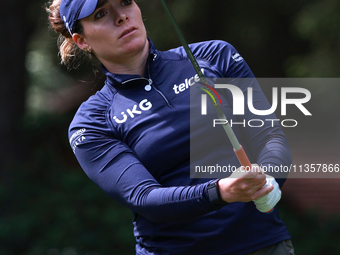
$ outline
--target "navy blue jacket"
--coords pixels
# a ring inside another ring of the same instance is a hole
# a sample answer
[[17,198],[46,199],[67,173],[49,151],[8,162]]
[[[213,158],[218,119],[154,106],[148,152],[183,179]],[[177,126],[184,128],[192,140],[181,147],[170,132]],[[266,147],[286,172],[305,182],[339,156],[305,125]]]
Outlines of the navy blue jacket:
[[[71,146],[82,168],[92,181],[113,198],[132,210],[134,217],[134,234],[136,238],[136,254],[243,254],[275,243],[290,237],[285,225],[280,219],[276,208],[272,214],[264,214],[257,211],[253,202],[245,203],[237,202],[222,206],[217,206],[210,202],[206,188],[212,179],[198,178],[190,178],[190,166],[211,161],[221,164],[240,165],[222,128],[216,128],[217,135],[209,135],[212,123],[206,126],[190,124],[190,96],[199,98],[192,105],[200,107],[201,90],[192,88],[198,84],[198,78],[182,47],[163,52],[156,49],[150,40],[150,53],[143,78],[138,75],[123,75],[110,73],[103,66],[103,70],[107,77],[104,87],[80,106],[69,128],[69,138]],[[261,128],[251,128],[238,125],[233,129],[252,162],[260,164],[291,165],[291,156],[287,141],[281,129],[276,123],[274,127],[266,124]],[[243,59],[231,45],[222,41],[211,41],[189,45],[206,77],[245,77],[252,78],[253,74]],[[252,82],[255,109],[269,109],[270,106],[257,83]],[[226,117],[237,121],[241,117],[232,115],[232,99],[228,91],[221,91],[221,96]],[[200,146],[202,155],[197,157],[197,161],[190,159],[190,146]],[[202,137],[197,144],[190,144],[191,136]],[[242,119],[255,118],[247,109]],[[222,155],[222,161],[213,161],[214,155]],[[213,150],[204,147],[204,143],[213,143]],[[277,118],[273,116],[256,116],[257,119]],[[208,116],[213,116],[213,109],[208,105]],[[246,87],[239,86],[246,93]],[[278,180],[281,186],[285,180]]]

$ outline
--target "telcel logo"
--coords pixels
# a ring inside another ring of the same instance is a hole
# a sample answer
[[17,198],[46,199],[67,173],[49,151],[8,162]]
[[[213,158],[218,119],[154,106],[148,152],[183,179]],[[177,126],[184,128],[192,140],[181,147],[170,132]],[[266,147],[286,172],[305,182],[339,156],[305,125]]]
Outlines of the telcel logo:
[[[311,95],[310,91],[304,88],[292,87],[281,87],[281,115],[286,117],[287,111],[287,105],[290,104],[295,105],[304,115],[308,116],[312,115],[306,108],[303,104],[307,103],[311,99]],[[227,89],[231,92],[233,99],[233,115],[244,115],[244,106],[245,98],[243,93],[241,89],[235,85],[227,84],[215,84],[215,89]],[[264,110],[255,109],[253,102],[253,88],[248,86],[247,91],[248,96],[247,99],[247,103],[249,111],[254,114],[260,116],[270,115],[270,114],[274,113],[277,108],[278,104],[278,88],[273,86],[272,93],[272,104],[270,109]],[[251,127],[261,127],[264,125],[264,121],[260,119],[253,119],[246,123],[245,119],[243,122],[234,122],[234,124],[241,124],[245,127],[247,123]],[[201,115],[207,115],[207,94],[202,94],[201,99]],[[281,126],[288,127],[294,127],[298,124],[296,120],[292,119],[288,119],[281,121]],[[305,96],[302,98],[286,98],[288,93],[299,93]],[[222,125],[228,123],[228,121],[220,119],[215,119],[213,125],[222,124]],[[272,122],[272,126],[274,125],[274,121],[280,121],[279,119],[266,119],[266,121]],[[285,124],[287,122],[294,122],[293,126]],[[229,121],[231,127],[233,124],[232,120]],[[213,91],[219,99],[217,92],[213,90]],[[210,92],[208,96],[213,97]],[[258,125],[253,124],[257,121]]]

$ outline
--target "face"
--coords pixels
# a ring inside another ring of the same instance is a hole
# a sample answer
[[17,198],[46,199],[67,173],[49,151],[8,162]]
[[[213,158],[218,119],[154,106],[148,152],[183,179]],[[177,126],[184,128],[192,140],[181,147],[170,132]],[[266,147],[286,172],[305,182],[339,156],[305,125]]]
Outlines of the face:
[[81,20],[81,23],[83,27],[83,34],[74,34],[73,39],[81,49],[90,49],[104,65],[111,63],[115,63],[122,64],[132,57],[142,53],[148,46],[146,31],[142,18],[141,12],[135,1],[127,0],[99,0],[96,9],[92,15]]

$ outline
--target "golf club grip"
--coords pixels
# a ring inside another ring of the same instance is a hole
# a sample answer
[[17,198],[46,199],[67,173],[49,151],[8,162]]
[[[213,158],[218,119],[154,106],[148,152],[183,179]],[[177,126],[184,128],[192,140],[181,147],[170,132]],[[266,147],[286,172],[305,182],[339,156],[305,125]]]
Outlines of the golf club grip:
[[[251,164],[241,144],[240,147],[240,148],[237,152],[234,147],[234,151],[239,161],[243,167],[249,167],[250,170],[251,168]],[[269,214],[274,211],[272,210],[275,208],[272,208],[272,209],[264,213]]]
[[243,167],[249,167],[250,170],[251,168],[252,167],[250,162],[242,146],[243,145],[240,145],[240,149],[236,151],[234,147],[234,151],[240,163]]

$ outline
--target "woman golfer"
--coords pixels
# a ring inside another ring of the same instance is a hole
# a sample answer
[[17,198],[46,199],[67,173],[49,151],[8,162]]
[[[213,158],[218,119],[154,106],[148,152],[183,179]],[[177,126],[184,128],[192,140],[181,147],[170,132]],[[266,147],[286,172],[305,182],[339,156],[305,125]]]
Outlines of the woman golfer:
[[[106,78],[104,87],[80,106],[69,128],[69,140],[74,153],[86,174],[105,192],[131,210],[134,216],[133,224],[136,243],[136,254],[186,254],[220,255],[225,254],[293,254],[290,237],[285,225],[280,219],[275,205],[279,200],[284,179],[274,179],[264,174],[259,165],[266,166],[270,165],[286,166],[291,164],[291,156],[287,141],[279,125],[267,121],[260,129],[245,125],[238,125],[233,129],[254,165],[250,171],[235,171],[223,179],[190,178],[190,164],[210,162],[220,165],[240,166],[230,144],[218,136],[207,134],[206,127],[195,126],[194,132],[190,132],[190,96],[197,94],[199,103],[202,90],[190,88],[199,85],[199,80],[182,47],[166,51],[158,51],[147,35],[140,10],[135,1],[117,0],[53,0],[48,9],[50,22],[55,31],[60,34],[60,53],[63,64],[68,64],[82,52],[98,59]],[[210,41],[189,45],[206,78],[254,78],[253,74],[243,59],[231,45],[222,41]],[[251,81],[255,109],[266,109],[271,108],[258,85]],[[234,119],[230,91],[220,92],[227,119]],[[199,137],[203,154],[190,158],[190,137]],[[254,117],[247,109],[243,117],[245,122]],[[276,119],[275,115],[255,117],[259,119]],[[262,213],[269,207],[275,207],[270,214]],[[213,144],[213,148],[206,150],[205,143]],[[207,104],[207,113],[211,112],[212,104]],[[239,89],[246,90],[241,84]]]

